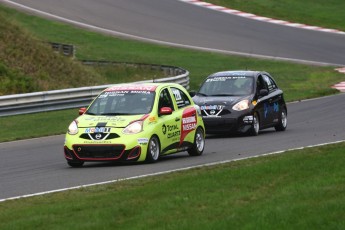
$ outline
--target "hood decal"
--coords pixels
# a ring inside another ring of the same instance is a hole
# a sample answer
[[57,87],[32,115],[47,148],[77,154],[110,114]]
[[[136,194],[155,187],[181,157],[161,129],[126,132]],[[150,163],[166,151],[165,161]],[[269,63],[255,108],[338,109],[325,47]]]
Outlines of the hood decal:
[[97,123],[96,127],[106,127],[107,123],[108,122],[101,122]]
[[99,116],[83,115],[78,118],[78,123],[79,127],[85,127],[83,128],[92,127],[96,127],[100,128],[107,127],[114,127],[121,128],[125,127],[130,123],[137,120],[141,119],[143,120],[144,119],[143,115],[120,116]]

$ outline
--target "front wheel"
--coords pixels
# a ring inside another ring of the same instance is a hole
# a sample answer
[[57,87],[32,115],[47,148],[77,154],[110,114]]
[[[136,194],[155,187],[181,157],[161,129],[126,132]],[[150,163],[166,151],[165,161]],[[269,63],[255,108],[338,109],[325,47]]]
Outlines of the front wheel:
[[250,130],[250,135],[255,136],[257,136],[259,134],[260,126],[260,121],[258,116],[256,112],[253,117],[253,122],[252,126]]
[[192,156],[198,156],[202,155],[202,154],[204,150],[205,142],[205,136],[202,128],[200,127],[198,127],[195,133],[194,143],[193,144],[192,148],[188,150],[189,155]]
[[157,136],[152,136],[150,140],[149,141],[146,156],[146,162],[150,163],[154,163],[155,162],[159,159],[160,153],[160,145],[159,140]]
[[285,109],[282,109],[281,112],[278,125],[275,126],[275,130],[278,131],[282,131],[286,130],[287,126],[287,114]]

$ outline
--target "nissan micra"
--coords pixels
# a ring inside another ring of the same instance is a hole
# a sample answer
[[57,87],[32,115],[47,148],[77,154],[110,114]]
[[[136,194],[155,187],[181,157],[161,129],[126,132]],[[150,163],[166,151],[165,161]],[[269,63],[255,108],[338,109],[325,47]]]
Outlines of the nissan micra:
[[195,105],[189,94],[183,86],[173,83],[134,83],[132,84],[119,84],[106,89],[98,95],[88,107],[79,109],[79,116],[69,125],[64,144],[64,154],[68,164],[73,167],[81,167],[85,162],[94,161],[113,161],[130,162],[137,161],[156,162],[161,156],[187,150],[190,156],[198,156],[202,154],[205,146],[205,130],[199,106]]

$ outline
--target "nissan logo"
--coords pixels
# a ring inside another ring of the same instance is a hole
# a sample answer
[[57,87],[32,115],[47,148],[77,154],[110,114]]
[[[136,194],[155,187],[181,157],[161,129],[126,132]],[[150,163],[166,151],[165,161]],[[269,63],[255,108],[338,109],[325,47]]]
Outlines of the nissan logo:
[[98,141],[99,140],[102,138],[102,134],[100,133],[99,133],[95,135],[95,137]]
[[211,110],[210,113],[212,115],[216,114],[215,113],[215,110]]

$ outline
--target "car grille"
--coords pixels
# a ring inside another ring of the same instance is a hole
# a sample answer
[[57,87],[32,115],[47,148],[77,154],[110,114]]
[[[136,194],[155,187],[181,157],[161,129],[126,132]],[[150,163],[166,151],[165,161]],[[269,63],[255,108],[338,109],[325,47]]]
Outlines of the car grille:
[[79,158],[84,159],[117,159],[121,157],[124,151],[125,147],[124,145],[74,145],[73,148],[74,151]]
[[236,131],[237,128],[236,123],[236,119],[204,119],[205,128],[208,133],[214,133],[225,132],[229,132]]
[[228,110],[225,109],[223,110],[219,113],[219,110],[202,110],[202,116],[210,116],[218,114],[217,116],[222,116],[227,115],[232,113]]
[[120,137],[118,134],[114,133],[89,133],[91,134],[87,133],[84,133],[80,135],[80,138],[88,140],[107,140],[114,139]]

